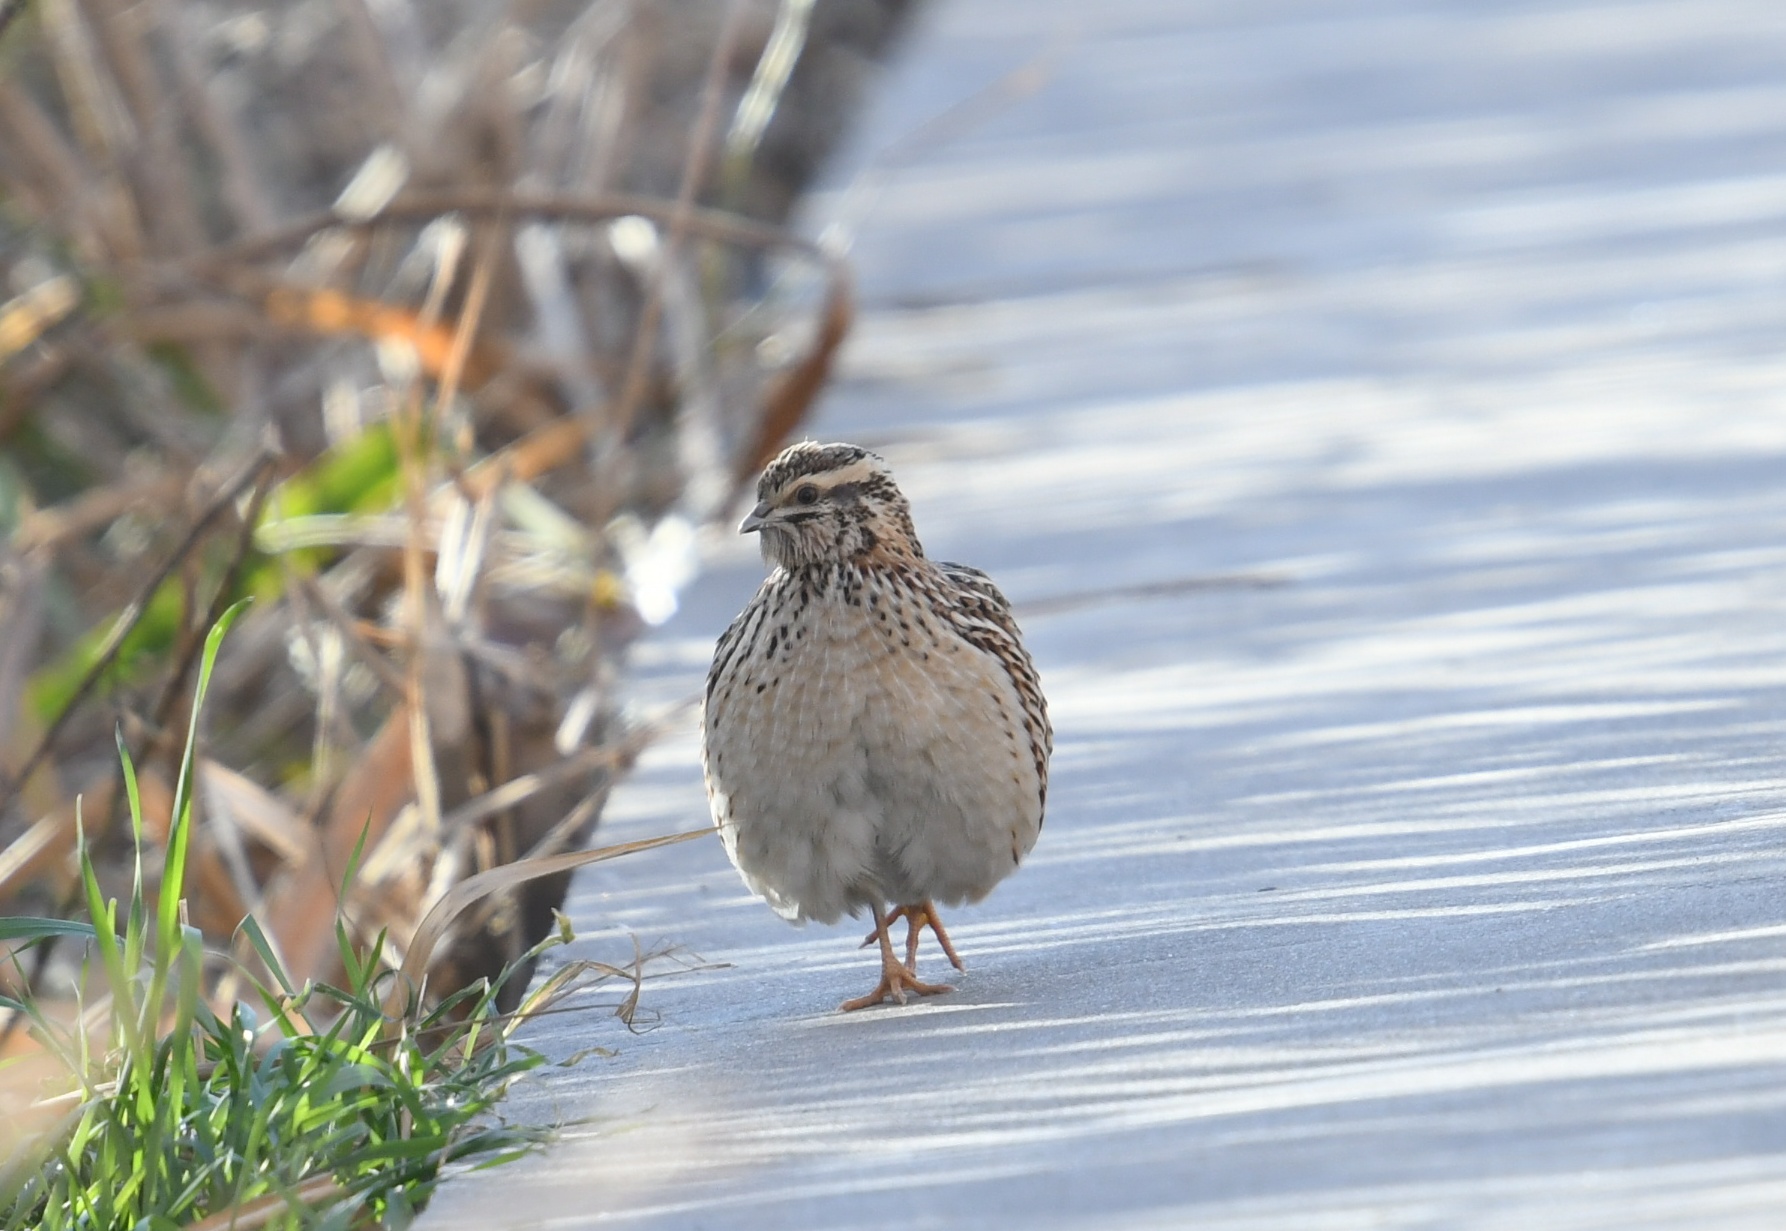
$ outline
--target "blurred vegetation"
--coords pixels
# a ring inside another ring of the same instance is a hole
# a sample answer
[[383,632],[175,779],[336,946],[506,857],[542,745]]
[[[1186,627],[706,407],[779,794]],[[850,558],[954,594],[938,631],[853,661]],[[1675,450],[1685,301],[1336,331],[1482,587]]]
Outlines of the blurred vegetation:
[[[613,781],[670,714],[630,715],[619,693],[627,645],[670,612],[698,563],[698,539],[813,403],[851,319],[847,274],[836,258],[786,229],[787,217],[908,14],[906,0],[394,0],[32,0],[6,9],[0,71],[0,915],[67,919],[88,899],[162,895],[171,835],[183,831],[182,908],[206,955],[202,1011],[224,1023],[237,1011],[229,970],[347,988],[411,960],[426,917],[481,874],[556,857],[584,843]],[[430,942],[421,981],[438,1004],[507,970],[495,1008],[513,1007],[570,865],[540,863],[473,902]],[[1,940],[0,991],[67,1029],[82,1016],[83,947],[55,935]],[[254,600],[217,657],[187,779],[181,760],[207,631],[242,598]],[[16,1009],[0,1006],[0,1058],[29,1050]],[[116,733],[137,789],[125,792]],[[265,952],[239,928],[252,915]]]

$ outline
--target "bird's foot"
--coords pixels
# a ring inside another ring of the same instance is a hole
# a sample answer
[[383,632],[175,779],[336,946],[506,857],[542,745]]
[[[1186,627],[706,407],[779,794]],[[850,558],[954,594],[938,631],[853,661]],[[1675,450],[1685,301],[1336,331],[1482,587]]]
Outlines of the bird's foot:
[[[839,1011],[849,1012],[875,1005],[889,998],[904,1005],[907,992],[919,996],[937,995],[952,990],[948,985],[922,983],[916,978],[914,969],[916,944],[919,924],[910,911],[915,908],[901,907],[891,914],[884,913],[878,904],[870,904],[876,927],[869,941],[879,943],[882,957],[882,977],[876,987],[867,995],[843,1002]],[[889,934],[893,919],[903,913],[912,924],[907,963],[901,963],[895,953]],[[928,902],[918,909],[928,911]]]
[[[914,976],[917,968],[917,953],[923,928],[929,927],[936,937],[939,944],[955,969],[965,972],[965,967],[942,924],[933,902],[928,899],[919,904],[897,906],[887,917],[887,927],[902,916],[908,923],[906,971]],[[865,948],[874,945],[881,934],[878,928],[866,936],[860,947]]]
[[889,999],[904,1005],[908,993],[919,997],[941,994],[954,990],[949,985],[925,983],[916,979],[896,958],[884,963],[882,976],[876,987],[868,994],[843,1002],[839,1011],[850,1012],[879,1004]]
[[917,949],[922,929],[928,925],[952,965],[958,971],[965,972],[965,967],[942,924],[934,903],[928,899],[914,907],[901,907],[909,922],[907,964],[915,974]]

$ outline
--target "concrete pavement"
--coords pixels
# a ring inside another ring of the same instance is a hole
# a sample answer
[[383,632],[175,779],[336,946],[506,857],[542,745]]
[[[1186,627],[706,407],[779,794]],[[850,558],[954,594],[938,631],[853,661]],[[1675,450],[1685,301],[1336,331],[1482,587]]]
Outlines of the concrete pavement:
[[[889,82],[859,160],[1005,71],[1053,48],[1048,87],[892,172],[856,248],[867,311],[814,434],[880,447],[897,470],[931,554],[988,568],[1019,605],[1059,733],[1047,825],[1031,862],[986,902],[949,920],[970,970],[947,998],[840,1017],[833,1008],[874,978],[853,928],[792,930],[744,892],[715,840],[589,869],[572,888],[578,955],[616,961],[658,946],[635,1034],[607,1016],[605,990],[528,1036],[554,1058],[611,1048],[519,1084],[509,1114],[572,1124],[543,1156],[446,1185],[422,1227],[1769,1228],[1786,1225],[1786,8],[1762,0],[1064,4],[960,0],[940,6]],[[641,712],[697,690],[715,636],[761,577],[749,543],[729,542],[637,664]],[[654,748],[608,809],[608,842],[705,822],[693,724]]]

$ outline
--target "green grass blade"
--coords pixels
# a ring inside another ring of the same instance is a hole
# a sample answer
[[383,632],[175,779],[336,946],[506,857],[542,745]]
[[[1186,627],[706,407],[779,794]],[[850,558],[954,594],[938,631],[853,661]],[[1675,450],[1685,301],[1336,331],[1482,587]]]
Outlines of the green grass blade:
[[191,794],[201,712],[223,637],[251,600],[243,599],[225,610],[207,635],[198,673],[188,732],[178,777],[170,822],[167,859],[163,875],[157,920],[158,966],[170,960],[179,939],[178,904],[183,891],[185,867],[190,839]]
[[343,872],[336,902],[348,902],[351,889],[359,870],[368,836],[371,822],[371,816],[369,812],[367,817],[357,838]]
[[132,891],[126,908],[124,926],[124,967],[130,971],[140,970],[148,941],[146,898],[143,887],[143,815],[134,764],[123,742],[121,729],[116,732],[132,832]]
[[27,944],[46,939],[72,936],[94,939],[96,934],[94,925],[80,921],[23,916],[11,917],[0,917],[0,941],[20,941]]
[[138,781],[133,760],[124,739],[122,725],[115,727],[115,741],[118,752],[126,794],[133,839],[133,877],[126,932],[130,968],[134,969],[140,957],[140,943],[144,932],[143,850],[143,817]]
[[132,1056],[141,1056],[142,1043],[134,1012],[133,985],[118,944],[115,928],[117,903],[103,898],[84,831],[83,801],[77,796],[76,804],[77,849],[89,917],[114,1003],[113,1018],[124,1034],[123,1042]]
[[258,955],[283,992],[289,997],[295,997],[297,993],[257,919],[250,915],[243,917],[237,933],[246,935]]
[[140,796],[135,768],[123,735],[122,725],[115,727],[115,743],[118,750],[132,823],[134,837],[140,845],[142,838],[142,813]]

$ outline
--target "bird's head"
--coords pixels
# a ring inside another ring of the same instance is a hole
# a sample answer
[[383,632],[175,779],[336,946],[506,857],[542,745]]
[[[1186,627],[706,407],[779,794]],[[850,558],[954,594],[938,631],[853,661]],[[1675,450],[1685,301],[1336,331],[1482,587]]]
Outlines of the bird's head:
[[757,487],[758,503],[740,525],[740,533],[760,533],[765,560],[792,569],[841,560],[859,560],[876,555],[889,560],[923,556],[912,525],[909,506],[881,457],[853,445],[804,442],[789,446],[766,467]]

